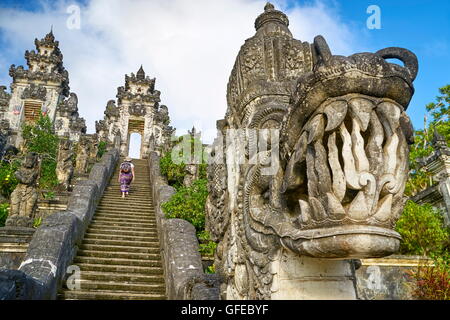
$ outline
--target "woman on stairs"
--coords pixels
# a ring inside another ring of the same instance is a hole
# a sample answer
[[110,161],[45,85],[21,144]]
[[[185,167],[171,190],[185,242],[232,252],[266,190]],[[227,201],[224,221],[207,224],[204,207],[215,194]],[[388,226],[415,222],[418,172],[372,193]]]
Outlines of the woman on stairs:
[[124,196],[129,194],[130,185],[134,179],[135,175],[134,170],[134,166],[130,157],[126,157],[124,161],[120,166],[120,170],[118,182],[119,182],[121,191],[122,193],[122,198],[126,198]]

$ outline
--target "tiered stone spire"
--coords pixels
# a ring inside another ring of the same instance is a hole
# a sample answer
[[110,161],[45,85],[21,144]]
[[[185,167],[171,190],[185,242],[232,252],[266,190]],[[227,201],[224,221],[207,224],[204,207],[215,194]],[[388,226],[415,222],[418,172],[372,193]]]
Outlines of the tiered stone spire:
[[35,39],[35,44],[36,50],[26,51],[25,54],[25,58],[27,61],[28,70],[26,70],[21,66],[15,67],[14,63],[10,68],[9,75],[13,77],[13,81],[23,81],[38,80],[58,85],[62,87],[62,93],[65,97],[69,95],[69,83],[68,74],[63,65],[63,56],[59,48],[59,41],[56,41],[52,29],[42,40]]

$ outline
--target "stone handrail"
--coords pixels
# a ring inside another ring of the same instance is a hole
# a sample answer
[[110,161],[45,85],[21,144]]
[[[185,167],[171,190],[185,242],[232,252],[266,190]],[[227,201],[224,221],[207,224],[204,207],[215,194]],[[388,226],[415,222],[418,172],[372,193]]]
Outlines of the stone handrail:
[[162,211],[161,206],[163,203],[168,201],[175,192],[173,187],[169,186],[165,178],[161,175],[159,161],[159,155],[155,152],[151,152],[148,160],[149,166],[151,187],[154,205],[162,259],[164,268],[164,273],[166,284],[166,295],[169,300],[184,300],[188,299],[199,300],[210,300],[219,299],[218,281],[212,276],[204,274],[201,257],[199,250],[199,246],[194,226],[186,220],[180,219],[167,219]]
[[119,149],[113,149],[105,154],[92,168],[88,180],[79,182],[74,188],[68,202],[67,210],[57,212],[47,217],[33,235],[24,260],[18,270],[0,270],[0,299],[28,299],[39,300],[56,299],[58,290],[61,286],[66,274],[67,267],[71,265],[80,244],[95,212],[98,203],[112,175],[119,158]]

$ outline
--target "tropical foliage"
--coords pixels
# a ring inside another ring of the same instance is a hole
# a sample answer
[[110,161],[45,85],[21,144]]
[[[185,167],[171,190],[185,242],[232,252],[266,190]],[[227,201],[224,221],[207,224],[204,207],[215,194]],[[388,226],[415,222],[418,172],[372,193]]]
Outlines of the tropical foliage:
[[39,184],[41,189],[52,189],[58,185],[58,182],[56,174],[57,155],[59,139],[54,132],[52,123],[49,117],[41,115],[35,123],[26,123],[23,127],[23,135],[25,148],[25,152],[36,152],[39,156],[41,160],[40,177]]

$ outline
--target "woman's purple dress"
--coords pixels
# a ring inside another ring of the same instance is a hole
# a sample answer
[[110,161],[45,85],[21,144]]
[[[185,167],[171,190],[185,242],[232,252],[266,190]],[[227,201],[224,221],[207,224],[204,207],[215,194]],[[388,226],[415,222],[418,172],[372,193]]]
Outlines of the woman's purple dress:
[[131,171],[129,172],[121,172],[120,175],[120,186],[121,192],[129,192],[130,186],[133,176]]

